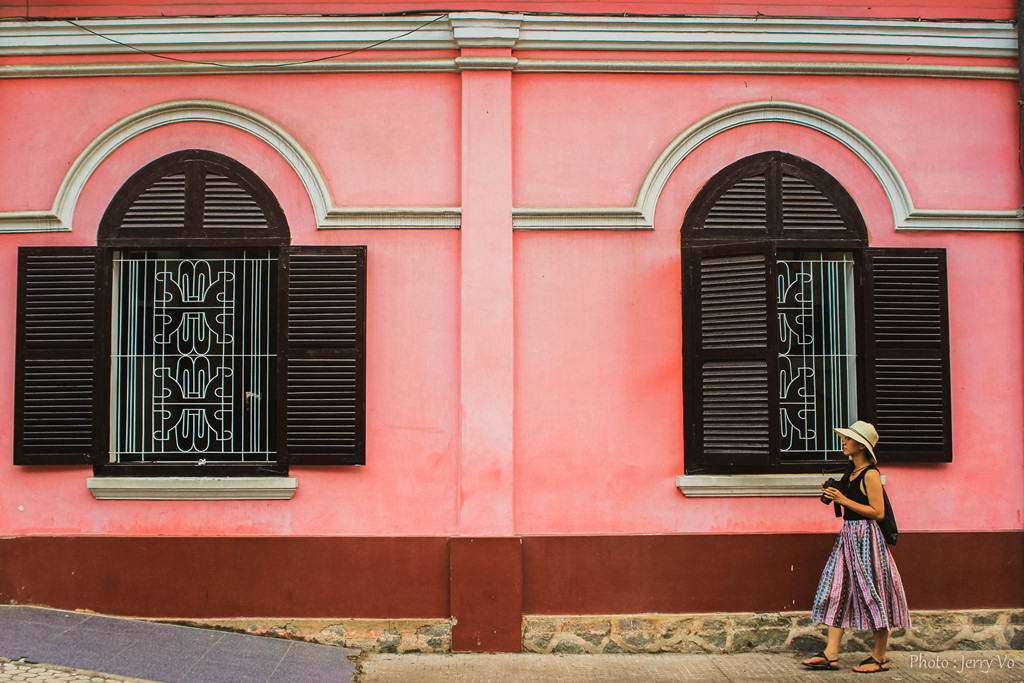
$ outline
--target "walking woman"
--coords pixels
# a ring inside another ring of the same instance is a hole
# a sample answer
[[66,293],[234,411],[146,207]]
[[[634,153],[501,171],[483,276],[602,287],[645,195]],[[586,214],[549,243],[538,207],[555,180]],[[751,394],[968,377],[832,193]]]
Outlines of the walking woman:
[[828,625],[828,639],[824,651],[803,660],[802,664],[810,669],[831,670],[838,669],[838,657],[844,629],[872,630],[874,638],[873,653],[852,670],[861,673],[875,673],[889,670],[886,652],[890,629],[911,627],[911,623],[905,595],[899,573],[876,520],[883,519],[885,510],[882,485],[874,450],[879,438],[875,426],[858,420],[847,429],[833,429],[842,437],[843,453],[852,460],[838,487],[824,488],[823,497],[844,507],[844,522],[838,539],[822,575],[815,598],[812,613],[813,621]]

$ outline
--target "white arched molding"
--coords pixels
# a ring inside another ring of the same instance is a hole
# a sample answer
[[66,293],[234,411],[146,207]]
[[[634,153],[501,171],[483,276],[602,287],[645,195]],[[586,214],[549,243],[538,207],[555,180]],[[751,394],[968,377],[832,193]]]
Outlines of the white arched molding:
[[640,187],[633,206],[626,208],[520,208],[513,210],[517,229],[616,229],[623,230],[652,229],[657,202],[671,175],[689,154],[702,144],[719,134],[744,125],[769,122],[799,125],[815,130],[835,140],[856,154],[878,179],[891,205],[897,230],[1024,231],[1024,217],[1019,210],[918,209],[914,207],[909,191],[893,164],[871,140],[852,125],[820,109],[795,103],[769,101],[741,104],[718,111],[697,122],[678,135],[663,151],[651,166]]
[[268,119],[241,107],[222,102],[208,101],[180,101],[157,105],[131,115],[114,124],[91,142],[72,164],[58,190],[51,209],[0,213],[0,232],[39,232],[70,231],[76,204],[88,180],[108,156],[127,141],[150,130],[177,123],[202,122],[223,124],[247,132],[270,146],[289,164],[299,177],[308,194],[320,229],[353,228],[459,228],[460,210],[456,207],[339,208],[334,204],[324,177],[310,155],[287,133]]

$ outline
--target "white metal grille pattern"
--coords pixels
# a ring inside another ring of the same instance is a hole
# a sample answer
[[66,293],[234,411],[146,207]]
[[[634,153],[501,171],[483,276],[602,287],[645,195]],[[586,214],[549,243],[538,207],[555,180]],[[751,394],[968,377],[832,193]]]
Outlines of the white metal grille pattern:
[[853,260],[849,253],[802,253],[796,254],[779,254],[777,263],[779,342],[780,450],[784,459],[827,458],[842,447],[831,427],[852,423],[856,396],[856,365]]
[[276,262],[268,252],[239,252],[185,256],[175,251],[116,253],[114,260],[115,291],[113,300],[111,462],[181,462],[262,462],[275,459],[270,437],[273,399],[271,390],[275,367],[271,288]]

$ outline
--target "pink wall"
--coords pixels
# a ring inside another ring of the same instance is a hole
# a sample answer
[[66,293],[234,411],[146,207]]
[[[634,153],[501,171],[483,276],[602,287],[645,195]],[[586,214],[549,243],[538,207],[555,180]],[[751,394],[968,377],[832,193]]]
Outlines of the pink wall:
[[[517,234],[517,528],[523,533],[587,533],[791,531],[834,530],[833,516],[813,498],[684,498],[670,483],[682,470],[682,395],[679,228],[689,202],[706,179],[731,161],[767,149],[784,149],[824,167],[850,190],[867,220],[873,246],[945,246],[949,263],[953,382],[954,458],[952,465],[884,465],[890,496],[899,501],[901,530],[1020,529],[1024,474],[1016,436],[1024,410],[1021,379],[1024,342],[1024,241],[1018,234],[894,234],[892,213],[881,187],[859,159],[839,143],[809,129],[783,124],[760,124],[729,131],[704,144],[676,170],[659,203],[654,233]],[[591,159],[596,172],[579,187],[603,186],[607,195],[626,159]],[[553,159],[559,133],[537,143],[537,154]],[[938,161],[926,158],[899,170],[924,173]],[[598,156],[589,145],[573,145],[580,155]],[[577,483],[575,495],[567,495],[567,482]],[[966,174],[983,172],[973,161]],[[1012,203],[1019,189],[1001,196]],[[999,489],[1005,496],[984,494]],[[562,128],[554,115],[552,128]]]
[[[851,2],[847,0],[820,0],[812,4],[783,0],[700,2],[643,2],[588,0],[567,0],[533,3],[511,0],[468,1],[462,0],[443,5],[451,10],[478,10],[582,13],[586,12],[612,14],[624,12],[658,14],[696,14],[822,16],[914,17],[936,18],[1013,18],[1015,3],[1005,0],[877,0],[870,2]],[[134,16],[163,14],[172,16],[242,14],[256,12],[268,14],[372,13],[412,10],[436,10],[438,5],[427,0],[413,1],[368,0],[356,3],[294,0],[260,3],[217,0],[169,5],[158,0],[93,0],[89,2],[70,2],[66,0],[31,0],[27,3],[10,2],[0,5],[0,17],[24,17],[27,13],[33,17]]]
[[[905,530],[1024,529],[1024,469],[1019,444],[1024,404],[1024,236],[1011,233],[896,233],[889,199],[871,171],[846,145],[808,128],[782,123],[753,123],[713,137],[677,166],[660,196],[652,231],[512,231],[511,207],[629,207],[654,160],[688,125],[729,105],[771,100],[803,103],[824,110],[859,130],[891,160],[919,208],[1014,209],[1022,204],[1016,82],[857,77],[523,74],[499,70],[456,74],[269,75],[91,79],[12,79],[0,81],[0,212],[47,209],[72,162],[93,139],[122,118],[159,103],[203,99],[230,103],[258,113],[292,136],[315,161],[339,207],[461,206],[462,230],[318,230],[310,199],[297,173],[270,146],[244,132],[216,123],[179,123],[147,131],[116,149],[89,179],[77,204],[71,234],[0,234],[0,386],[0,414],[12,415],[15,260],[18,245],[94,243],[97,223],[112,195],[135,170],[168,151],[199,146],[234,157],[263,177],[284,207],[295,244],[368,244],[367,466],[360,468],[293,468],[300,485],[293,501],[177,502],[95,501],[84,487],[89,468],[22,468],[11,465],[11,420],[0,423],[0,534],[445,535],[832,531],[835,519],[813,498],[686,499],[674,486],[684,467],[679,228],[687,207],[704,181],[737,158],[773,148],[795,153],[825,168],[848,188],[866,218],[873,246],[934,246],[948,249],[952,343],[954,461],[950,465],[883,466]],[[891,2],[873,4],[882,13],[944,13],[948,4]],[[967,7],[972,16],[1006,16],[1011,3],[975,3]],[[755,5],[708,3],[708,10],[743,13]],[[850,3],[822,3],[814,12],[841,14]],[[32,11],[64,11],[34,2]]]
[[[306,468],[292,501],[147,502],[95,501],[84,485],[91,468],[28,469],[10,466],[11,419],[0,424],[0,450],[9,454],[0,468],[0,486],[7,492],[0,503],[0,529],[6,534],[448,534],[456,532],[457,453],[459,448],[458,359],[458,233],[454,231],[318,231],[308,195],[292,168],[268,145],[239,130],[214,123],[182,123],[149,131],[120,146],[94,173],[77,204],[72,234],[0,235],[0,286],[14,293],[18,245],[95,244],[96,227],[113,193],[138,168],[172,150],[200,147],[230,155],[255,171],[271,187],[286,213],[294,244],[339,243],[368,245],[368,289],[367,448],[373,455],[362,468]],[[22,159],[17,173],[4,172],[0,185],[4,211],[49,206],[66,169],[93,137],[126,115],[162,101],[205,98],[251,107],[288,130],[317,160],[337,201],[346,205],[385,206],[401,202],[448,206],[458,201],[458,81],[444,74],[411,82],[400,76],[386,88],[361,75],[346,85],[296,82],[287,86],[281,101],[256,95],[269,85],[262,80],[257,88],[247,78],[172,79],[98,93],[96,81],[5,81],[2,115],[16,117],[18,137],[5,143],[5,160]],[[0,319],[6,321],[0,334],[0,411],[12,415],[14,295],[0,300]],[[54,97],[78,105],[59,108],[45,106]]]

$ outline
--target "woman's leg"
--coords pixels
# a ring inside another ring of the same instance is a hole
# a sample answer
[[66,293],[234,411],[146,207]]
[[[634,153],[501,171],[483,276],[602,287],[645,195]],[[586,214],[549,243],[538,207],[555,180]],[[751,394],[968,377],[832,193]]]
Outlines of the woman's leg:
[[881,629],[873,631],[874,641],[873,657],[879,662],[884,662],[885,660],[889,635],[889,629]]
[[839,651],[841,643],[844,633],[844,629],[836,627],[829,626],[828,633],[828,643],[824,652],[832,660],[838,659]]

